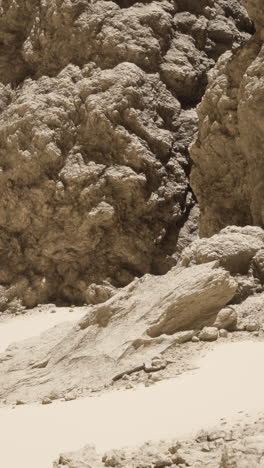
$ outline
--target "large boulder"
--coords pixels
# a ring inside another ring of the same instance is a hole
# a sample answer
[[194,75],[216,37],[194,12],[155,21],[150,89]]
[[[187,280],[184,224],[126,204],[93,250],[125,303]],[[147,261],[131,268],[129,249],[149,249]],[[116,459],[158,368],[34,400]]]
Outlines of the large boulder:
[[229,303],[236,291],[237,283],[227,271],[217,266],[216,261],[186,268],[176,267],[162,277],[147,275],[134,281],[103,304],[91,307],[84,318],[63,337],[47,332],[42,336],[24,343],[10,346],[7,352],[8,356],[0,359],[0,397],[10,400],[17,399],[28,401],[42,398],[53,392],[57,393],[65,392],[70,388],[91,388],[95,386],[108,384],[116,375],[140,368],[152,357],[162,352],[174,343],[179,343],[192,338],[193,333],[189,331],[184,339],[183,330],[200,329],[209,324],[213,324],[219,311]]
[[0,2],[0,194],[2,202],[0,209],[0,284],[4,289],[0,309],[8,308],[8,301],[18,298],[28,307],[47,301],[79,304],[101,302],[111,296],[113,287],[122,287],[146,273],[164,274],[177,262],[180,252],[196,235],[198,210],[188,180],[190,165],[188,147],[198,126],[195,106],[203,94],[207,83],[207,73],[221,53],[233,47],[238,47],[251,36],[252,25],[245,11],[238,0],[168,1],[148,1],[26,0]]

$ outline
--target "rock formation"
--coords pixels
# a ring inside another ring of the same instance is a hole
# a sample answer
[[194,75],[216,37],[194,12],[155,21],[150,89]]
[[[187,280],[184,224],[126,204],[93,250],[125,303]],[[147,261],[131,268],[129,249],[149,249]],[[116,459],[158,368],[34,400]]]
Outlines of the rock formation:
[[53,468],[81,468],[90,466],[94,468],[117,467],[123,468],[134,467],[139,467],[143,468],[152,467],[156,468],[169,467],[186,466],[195,468],[205,466],[209,468],[260,468],[263,466],[264,452],[264,423],[263,417],[253,423],[239,426],[227,430],[220,427],[213,431],[204,431],[196,436],[196,440],[182,441],[175,440],[163,442],[157,445],[149,442],[137,449],[128,449],[107,451],[102,457],[97,453],[93,447],[88,445],[78,452],[60,455]]
[[135,280],[102,304],[87,307],[87,314],[73,327],[58,326],[39,337],[30,339],[10,346],[0,357],[0,397],[10,402],[17,400],[29,401],[40,400],[52,394],[62,395],[67,393],[69,388],[83,388],[84,394],[89,390],[107,385],[127,374],[143,370],[149,372],[163,367],[164,363],[161,357],[155,365],[155,356],[162,354],[171,347],[192,340],[199,340],[209,341],[216,340],[223,330],[255,332],[264,326],[263,304],[264,300],[264,287],[261,273],[255,269],[256,260],[264,248],[264,231],[258,227],[248,226],[243,228],[235,227],[228,227],[210,239],[200,239],[184,250],[177,266],[162,276],[146,275],[142,278]]
[[264,172],[263,157],[263,118],[262,114],[263,88],[263,39],[264,13],[262,1],[248,0],[244,3],[256,24],[257,32],[247,44],[239,48],[234,52],[228,52],[223,55],[210,75],[209,85],[201,104],[198,109],[199,122],[199,131],[197,139],[192,147],[191,155],[194,162],[191,178],[192,187],[198,199],[201,211],[200,220],[200,234],[208,237],[227,225],[234,224],[242,226],[248,224],[263,226],[264,222],[263,207],[262,201],[264,192],[263,179]]
[[188,148],[197,127],[195,106],[203,94],[207,81],[207,73],[221,53],[233,47],[238,47],[251,36],[252,24],[238,0],[168,1],[145,1],[37,0],[0,2],[0,183],[1,205],[0,210],[1,310],[16,310],[18,297],[27,308],[48,301],[80,304],[102,302],[111,296],[117,287],[122,287],[146,273],[164,274],[175,264],[181,251],[192,239],[196,231],[198,210],[188,182],[190,167]]

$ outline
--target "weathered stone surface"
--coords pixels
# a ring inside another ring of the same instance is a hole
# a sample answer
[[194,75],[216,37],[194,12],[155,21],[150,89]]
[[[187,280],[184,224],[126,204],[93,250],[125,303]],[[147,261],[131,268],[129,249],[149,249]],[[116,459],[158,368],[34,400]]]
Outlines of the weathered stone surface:
[[242,423],[237,425],[231,429],[224,430],[220,428],[210,433],[203,432],[203,435],[195,440],[171,441],[162,441],[158,443],[153,443],[149,442],[142,446],[137,448],[129,448],[107,452],[102,458],[89,446],[84,447],[83,449],[75,453],[65,454],[60,457],[54,465],[54,468],[81,468],[92,467],[99,468],[107,466],[117,466],[121,468],[148,468],[155,467],[178,466],[196,468],[202,467],[215,468],[262,468],[264,457],[264,431],[263,418],[260,418],[249,424]]
[[198,111],[199,119],[199,130],[197,138],[191,150],[191,156],[194,162],[191,178],[191,183],[199,202],[201,211],[200,222],[200,231],[202,235],[210,236],[225,226],[230,224],[243,225],[250,224],[262,226],[264,221],[263,214],[263,176],[264,172],[263,155],[263,116],[262,103],[264,94],[263,79],[264,72],[263,63],[263,35],[264,17],[263,2],[259,0],[245,0],[245,4],[256,23],[257,31],[255,35],[248,43],[232,53],[228,52],[221,57],[215,69],[210,74],[209,85]]
[[61,455],[58,459],[53,465],[53,468],[62,468],[60,467],[69,468],[102,468],[107,465],[102,463],[99,455],[93,446],[87,445],[82,449],[78,452],[75,453],[73,452]]
[[214,326],[218,328],[219,329],[233,330],[235,328],[237,321],[237,314],[233,305],[220,310],[218,314],[214,323]]
[[250,331],[258,330],[261,325],[262,329],[264,326],[264,295],[262,292],[261,294],[249,297],[244,301],[240,304],[232,305],[232,308],[235,313],[237,317],[237,323],[236,327],[243,330],[247,329]]
[[206,238],[195,241],[187,248],[183,252],[179,264],[185,266],[204,263],[211,261],[218,261],[220,265],[227,269],[233,274],[239,273],[242,274],[247,274],[251,265],[252,260],[258,252],[263,248],[264,236],[264,232],[261,228],[252,226],[239,227],[235,226],[228,226],[219,233],[208,239]]
[[221,53],[242,43],[249,38],[253,26],[238,0],[176,1],[132,1],[15,0],[0,3],[0,194],[2,202],[0,209],[0,283],[5,289],[1,295],[1,310],[6,309],[11,299],[18,297],[28,307],[45,302],[90,303],[101,302],[112,296],[113,287],[122,287],[144,273],[164,274],[176,263],[182,249],[195,237],[197,229],[197,210],[188,179],[190,164],[188,149],[197,126],[196,104],[203,94],[207,81],[207,73]]
[[218,336],[218,329],[215,327],[204,327],[199,334],[199,339],[203,341],[212,341],[217,340]]
[[[50,350],[46,341],[48,333],[44,334],[44,344],[42,348],[42,337],[9,348],[14,353],[11,360],[0,362],[0,397],[33,400],[45,397],[51,392],[63,392],[75,387],[92,387],[108,383],[116,374],[128,373],[127,369],[131,369],[142,365],[156,356],[174,343],[180,343],[191,339],[194,334],[193,329],[197,329],[214,322],[217,314],[234,296],[237,285],[230,273],[212,262],[205,264],[192,266],[188,268],[175,267],[165,275],[160,277],[148,275],[131,283],[102,305],[90,307],[86,316],[65,336],[55,342],[51,340]],[[184,330],[190,330],[186,333],[176,334]],[[154,358],[152,367],[158,362]],[[34,355],[34,346],[38,349]]]

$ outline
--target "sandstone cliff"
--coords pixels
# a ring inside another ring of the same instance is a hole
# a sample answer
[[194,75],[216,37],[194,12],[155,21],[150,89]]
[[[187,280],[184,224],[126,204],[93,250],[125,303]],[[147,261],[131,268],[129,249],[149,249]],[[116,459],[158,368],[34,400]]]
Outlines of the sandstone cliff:
[[191,155],[194,162],[191,178],[192,186],[198,199],[201,211],[200,222],[200,235],[210,236],[228,224],[244,225],[249,224],[263,226],[264,220],[263,203],[262,203],[264,191],[263,178],[264,171],[263,154],[264,139],[263,134],[263,98],[264,94],[263,81],[264,72],[263,67],[263,35],[264,17],[263,2],[255,0],[248,0],[244,2],[256,25],[257,32],[247,44],[239,48],[234,52],[228,52],[223,55],[215,68],[210,74],[209,85],[201,104],[198,109],[199,121],[199,131],[197,139],[191,150]]
[[78,304],[102,302],[112,295],[114,288],[124,286],[144,273],[164,274],[175,264],[181,251],[192,239],[197,227],[197,210],[188,179],[190,168],[188,149],[197,126],[195,106],[203,94],[207,81],[207,73],[222,52],[239,46],[251,36],[252,24],[238,0],[151,1],[137,2],[130,0],[114,1],[60,0],[2,0],[0,4],[0,182],[1,205],[0,209],[1,309],[16,310],[16,296],[28,307],[51,300]]

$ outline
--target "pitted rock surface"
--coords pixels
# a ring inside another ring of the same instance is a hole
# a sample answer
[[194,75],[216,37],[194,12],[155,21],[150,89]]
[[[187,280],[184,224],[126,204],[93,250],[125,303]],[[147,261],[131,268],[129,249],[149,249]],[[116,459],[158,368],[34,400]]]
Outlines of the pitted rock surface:
[[245,4],[256,25],[256,33],[250,41],[233,52],[227,52],[220,59],[214,69],[210,74],[209,85],[198,110],[199,122],[199,130],[196,142],[192,145],[191,155],[194,162],[191,177],[191,183],[198,200],[201,209],[200,222],[200,235],[205,236],[210,236],[231,223],[242,226],[247,224],[263,226],[264,220],[262,199],[264,191],[263,184],[264,167],[263,162],[263,120],[262,103],[264,94],[263,79],[264,74],[263,61],[264,52],[263,45],[264,38],[263,34],[264,18],[263,2],[256,0],[245,0]]
[[195,106],[203,94],[207,83],[207,73],[221,53],[233,47],[238,47],[250,37],[252,24],[239,1],[152,1],[22,0],[0,1],[0,182],[1,206],[0,210],[1,310],[12,310],[11,302],[20,299],[27,308],[47,301],[79,304],[101,302],[111,297],[116,288],[124,286],[146,273],[164,274],[177,262],[180,252],[196,236],[198,211],[188,180],[190,165],[188,149],[197,127]]

